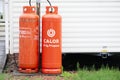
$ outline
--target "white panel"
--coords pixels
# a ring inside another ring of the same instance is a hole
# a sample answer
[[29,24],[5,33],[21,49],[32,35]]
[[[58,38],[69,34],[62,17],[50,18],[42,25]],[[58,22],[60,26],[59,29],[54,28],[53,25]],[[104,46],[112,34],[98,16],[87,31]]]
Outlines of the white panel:
[[[1,61],[3,60],[5,53],[5,21],[0,19],[0,68],[3,68],[1,66],[2,62]],[[3,6],[2,5],[2,7],[3,7]],[[1,56],[2,56],[2,57],[1,58]]]
[[0,13],[3,13],[3,2],[4,1],[0,0]]
[[[50,0],[52,4],[53,5],[57,5],[59,8],[59,13],[62,17],[62,47],[63,53],[72,52],[101,52],[104,48],[105,47],[108,52],[120,52],[120,11],[120,0]],[[14,15],[12,15],[12,20],[11,18],[13,25],[12,23],[13,37],[13,53],[17,53],[20,51],[18,50],[19,44],[18,46],[19,40],[19,27],[18,23],[20,14],[22,14],[22,6],[24,5],[28,5],[28,0],[11,0],[12,2],[12,13],[14,13]],[[48,5],[47,1],[45,0],[41,0],[41,15],[45,14],[45,6]],[[32,0],[33,2],[34,4],[34,0]]]
[[4,20],[0,21],[0,42],[3,41],[5,41],[5,23],[2,21]]

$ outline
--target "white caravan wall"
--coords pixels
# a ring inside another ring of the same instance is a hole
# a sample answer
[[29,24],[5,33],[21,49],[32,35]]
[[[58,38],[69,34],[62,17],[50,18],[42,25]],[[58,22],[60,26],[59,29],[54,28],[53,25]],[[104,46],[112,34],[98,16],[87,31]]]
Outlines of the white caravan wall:
[[[59,8],[59,13],[62,17],[63,22],[62,23],[62,46],[63,53],[68,52],[100,52],[105,49],[106,50],[109,52],[120,52],[120,0],[50,0],[52,4],[53,5],[57,5]],[[19,43],[18,45],[19,40],[18,35],[19,30],[18,19],[20,15],[22,12],[22,6],[26,5],[28,4],[28,0],[10,0],[11,8],[10,14],[11,18],[10,22],[11,22],[11,45],[11,53],[19,53]],[[45,6],[48,5],[47,1],[45,0],[41,0],[41,10],[42,14],[40,15],[43,15],[45,11]],[[33,1],[35,0],[31,0]]]
[[9,52],[9,32],[8,34],[9,31],[8,26],[9,28],[8,24],[9,26],[8,21],[8,13],[7,15],[8,11],[8,7],[9,9],[8,4],[8,0],[0,0],[0,49],[2,52],[1,54],[0,52],[1,56],[3,54],[4,56],[5,52],[7,55]]
[[5,22],[3,17],[4,15],[3,16],[4,11],[3,8],[4,10],[3,6],[4,8],[3,1],[4,0],[0,0],[0,41],[5,41]]

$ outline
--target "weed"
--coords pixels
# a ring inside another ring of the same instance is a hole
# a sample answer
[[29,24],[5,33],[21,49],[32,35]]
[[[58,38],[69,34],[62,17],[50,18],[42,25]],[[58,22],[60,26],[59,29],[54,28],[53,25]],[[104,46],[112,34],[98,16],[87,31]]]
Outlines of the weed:
[[24,80],[29,80],[29,78],[25,78]]
[[5,80],[6,76],[5,74],[0,74],[0,80]]

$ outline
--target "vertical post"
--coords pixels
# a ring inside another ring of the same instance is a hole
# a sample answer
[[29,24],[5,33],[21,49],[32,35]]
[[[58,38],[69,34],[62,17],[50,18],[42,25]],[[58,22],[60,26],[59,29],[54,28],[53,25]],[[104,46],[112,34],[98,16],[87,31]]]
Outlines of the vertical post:
[[4,0],[4,7],[5,13],[4,11],[5,15],[3,16],[5,16],[4,20],[5,18],[5,53],[8,54],[9,52],[9,26],[8,19],[9,21],[8,14],[9,14],[8,10],[9,12],[8,8],[9,10],[8,6],[9,8],[8,1],[9,0]]
[[40,0],[36,0],[37,12],[37,14],[40,18]]
[[[38,48],[39,60],[39,64],[41,63],[40,52],[40,39],[41,41],[40,34],[40,0],[36,0],[37,13],[38,17],[39,15],[39,21],[38,19],[39,23],[38,26],[39,24],[38,33],[39,31],[38,39],[39,37],[38,42]],[[40,69],[40,65],[39,66]]]
[[37,13],[37,14],[39,17],[39,44],[38,42],[39,48],[39,54],[40,52],[40,0],[36,0]]

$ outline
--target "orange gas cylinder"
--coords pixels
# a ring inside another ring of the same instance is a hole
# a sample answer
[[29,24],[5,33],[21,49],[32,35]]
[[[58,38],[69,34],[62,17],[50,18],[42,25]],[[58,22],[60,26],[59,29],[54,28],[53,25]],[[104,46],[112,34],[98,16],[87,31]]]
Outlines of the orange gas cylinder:
[[19,27],[20,25],[19,32],[20,30],[19,37],[19,53],[20,51],[19,56],[19,64],[18,62],[19,66],[18,64],[19,70],[19,72],[30,73],[38,72],[38,63],[39,59],[38,55],[39,57],[38,52],[38,40],[39,32],[38,34],[39,24],[38,26],[39,21],[39,17],[36,13],[35,8],[34,6],[24,6],[23,9],[23,14],[20,16],[19,21]]
[[53,12],[48,11],[50,10],[50,6],[47,6],[46,9],[46,13],[47,14],[43,15],[42,20],[42,73],[49,74],[60,74],[61,72],[62,64],[62,60],[61,58],[62,56],[61,47],[62,49],[61,44],[61,21],[62,19],[60,15],[58,15],[58,8],[57,6],[53,6]]

